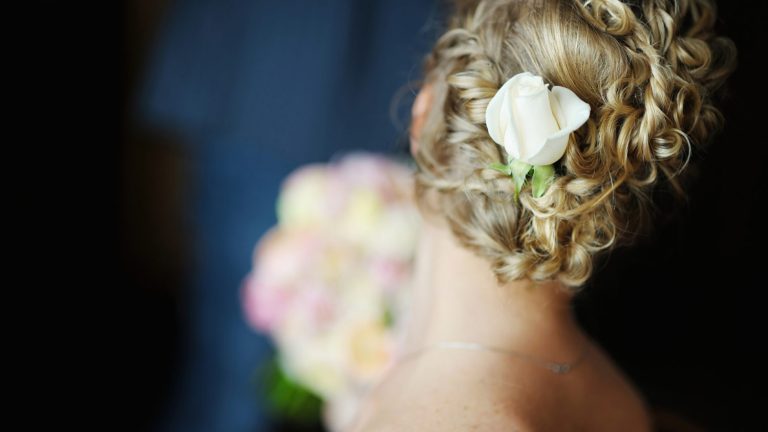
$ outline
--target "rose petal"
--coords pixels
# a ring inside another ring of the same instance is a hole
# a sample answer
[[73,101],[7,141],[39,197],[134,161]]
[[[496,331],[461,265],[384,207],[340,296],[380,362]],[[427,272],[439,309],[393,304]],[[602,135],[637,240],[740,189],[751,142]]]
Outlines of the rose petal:
[[519,80],[517,86],[519,90],[518,96],[531,96],[537,93],[542,89],[546,87],[541,76],[536,76],[529,72],[524,72],[520,74]]
[[566,126],[566,120],[563,114],[558,101],[554,94],[551,92],[549,92],[549,99],[551,110],[558,125],[558,131],[562,129]]
[[563,128],[569,131],[568,133],[575,131],[587,121],[590,115],[591,108],[589,104],[582,100],[572,91],[566,87],[555,86],[552,90],[552,94],[558,103],[560,110],[565,118],[565,124]]
[[509,159],[520,159],[520,146],[518,140],[517,130],[514,126],[514,122],[509,122],[506,132],[504,136],[504,147],[507,153]]
[[590,116],[590,105],[583,101],[573,92],[569,89],[559,86],[555,86],[551,92],[559,108],[555,113],[563,118],[561,130],[556,133],[551,135],[546,141],[545,145],[534,155],[526,160],[533,165],[548,165],[553,163],[560,159],[563,155],[567,146],[570,134],[584,124]]
[[494,96],[489,103],[486,109],[486,124],[489,134],[493,141],[500,145],[503,144],[503,135],[500,126],[500,117],[501,107],[503,100],[501,97]]
[[514,125],[511,112],[512,108],[511,102],[512,102],[516,89],[515,87],[510,87],[502,93],[501,98],[502,101],[500,115],[500,129],[502,137],[501,145],[506,149],[511,145],[517,145],[515,144],[509,144],[519,142],[519,136],[517,135],[517,131]]
[[529,158],[539,152],[546,146],[547,138],[558,132],[558,125],[553,115],[550,102],[549,91],[542,83],[538,91],[532,92],[529,88],[527,96],[519,95],[514,99],[513,107],[514,111],[513,123],[518,130],[519,142],[519,158],[530,163]]
[[510,118],[509,114],[503,112],[503,106],[506,98],[504,96],[508,93],[507,90],[511,87],[517,85],[518,81],[522,79],[526,76],[532,76],[530,73],[526,72],[515,75],[502,85],[502,86],[496,93],[489,103],[486,109],[486,126],[492,139],[498,144],[504,146],[504,139]]
[[545,145],[541,147],[536,154],[526,159],[527,162],[533,165],[548,165],[553,163],[561,158],[565,152],[566,147],[568,142],[569,134],[567,133],[558,132],[546,140]]

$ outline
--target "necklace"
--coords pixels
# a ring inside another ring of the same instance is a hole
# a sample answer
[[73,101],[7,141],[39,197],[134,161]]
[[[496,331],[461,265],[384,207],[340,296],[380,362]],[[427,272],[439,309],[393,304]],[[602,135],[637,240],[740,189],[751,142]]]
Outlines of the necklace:
[[563,363],[544,360],[527,354],[515,351],[502,349],[502,348],[461,341],[441,341],[417,349],[405,354],[399,359],[398,363],[415,357],[430,349],[450,349],[483,350],[514,356],[536,363],[548,369],[557,374],[564,374],[570,371],[580,363],[586,355],[588,345],[585,343],[577,359],[571,362]]

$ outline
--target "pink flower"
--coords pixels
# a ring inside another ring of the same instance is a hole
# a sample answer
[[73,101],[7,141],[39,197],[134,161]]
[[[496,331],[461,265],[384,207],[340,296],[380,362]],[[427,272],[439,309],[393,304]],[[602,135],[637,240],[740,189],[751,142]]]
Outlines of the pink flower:
[[249,272],[244,278],[241,284],[240,291],[240,298],[245,317],[250,326],[259,331],[266,333],[271,332],[278,324],[289,309],[292,301],[293,293],[288,290],[277,287],[264,284],[259,279],[253,272]]
[[253,270],[259,273],[259,280],[270,285],[293,286],[313,264],[317,255],[324,248],[324,241],[316,230],[301,229],[291,230],[284,230],[273,227],[265,233],[254,248],[252,256]]
[[402,261],[383,257],[374,257],[370,262],[371,271],[376,280],[386,293],[395,289],[407,278],[410,269]]
[[300,300],[297,306],[301,312],[309,317],[315,330],[319,330],[332,322],[336,314],[338,299],[332,296],[332,292],[330,288],[317,283],[313,283],[305,287],[300,292]]
[[360,152],[350,152],[334,166],[335,176],[345,184],[353,184],[357,187],[370,189],[381,195],[385,201],[395,201],[404,199],[401,195],[410,193],[408,189],[412,173],[411,169],[385,156]]
[[[330,404],[335,404],[340,395],[352,395],[346,408],[353,408],[360,389],[373,383],[393,363],[400,323],[401,304],[407,297],[418,231],[419,217],[412,198],[412,169],[387,157],[354,151],[327,164],[309,164],[295,171],[285,180],[277,202],[278,223],[260,238],[252,253],[252,267],[241,283],[240,294],[244,316],[251,327],[271,337],[276,344],[283,369]],[[382,317],[385,310],[392,312],[392,322],[383,322]],[[345,409],[344,418],[355,409]]]

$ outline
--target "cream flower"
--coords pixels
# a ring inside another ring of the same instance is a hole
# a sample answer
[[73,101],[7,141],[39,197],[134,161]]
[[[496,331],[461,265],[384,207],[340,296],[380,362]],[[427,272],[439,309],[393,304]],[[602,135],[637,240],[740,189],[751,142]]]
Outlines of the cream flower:
[[590,114],[590,105],[583,101],[572,91],[564,87],[554,86],[551,91],[543,81],[542,77],[523,71],[509,79],[492,98],[486,110],[486,123],[491,138],[498,144],[504,147],[510,159],[517,160],[535,166],[549,165],[560,159],[565,152],[570,134],[586,122]]

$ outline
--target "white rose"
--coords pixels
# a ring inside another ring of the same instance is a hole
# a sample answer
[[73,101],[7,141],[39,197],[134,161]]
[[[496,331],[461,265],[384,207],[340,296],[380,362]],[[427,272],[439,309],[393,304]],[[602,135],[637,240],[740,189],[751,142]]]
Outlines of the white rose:
[[551,92],[541,77],[524,71],[509,79],[499,90],[490,101],[486,111],[486,123],[491,138],[498,144],[504,147],[509,157],[535,166],[548,165],[560,159],[564,154],[570,133],[577,129],[588,120],[590,112],[590,106],[569,89],[554,85]]

